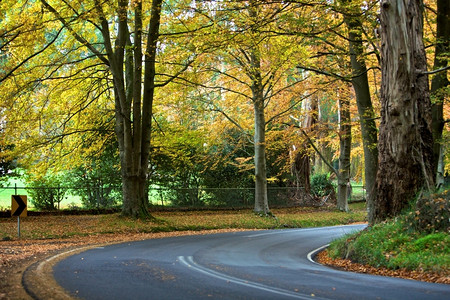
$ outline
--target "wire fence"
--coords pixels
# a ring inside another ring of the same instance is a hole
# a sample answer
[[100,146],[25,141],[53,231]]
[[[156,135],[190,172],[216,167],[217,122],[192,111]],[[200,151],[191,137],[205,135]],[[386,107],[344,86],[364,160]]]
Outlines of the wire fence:
[[[120,187],[79,187],[56,186],[34,187],[14,186],[0,187],[0,210],[10,209],[12,195],[27,195],[30,209],[36,201],[47,201],[52,208],[57,210],[61,209],[104,208],[120,206],[121,200]],[[231,208],[250,207],[254,205],[255,193],[254,188],[208,188],[204,187],[188,188],[149,187],[148,192],[148,200],[151,206],[155,208],[213,208],[224,207]],[[313,206],[322,205],[333,201],[332,197],[324,198],[314,197],[304,192],[303,188],[287,187],[268,187],[267,192],[270,207]],[[348,201],[360,201],[365,199],[366,195],[364,185],[353,185]]]

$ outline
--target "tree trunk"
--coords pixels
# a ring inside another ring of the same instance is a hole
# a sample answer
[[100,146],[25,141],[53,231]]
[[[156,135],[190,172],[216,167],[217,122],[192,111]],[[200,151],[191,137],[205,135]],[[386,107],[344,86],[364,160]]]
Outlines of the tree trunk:
[[[116,133],[118,140],[121,162],[123,201],[122,215],[143,218],[151,217],[148,209],[147,184],[151,131],[152,105],[153,105],[156,49],[157,40],[159,35],[159,30],[161,7],[162,0],[153,0],[152,5],[151,17],[149,25],[144,63],[145,68],[143,93],[141,93],[142,63],[142,49],[140,45],[136,45],[134,49],[134,63],[132,53],[125,56],[125,80],[127,84],[125,87],[123,77],[124,73],[121,66],[122,53],[127,51],[117,49],[111,61],[111,66],[115,71],[113,75],[116,93]],[[138,1],[135,7],[135,43],[141,44],[142,20],[142,3]],[[130,43],[127,28],[126,19],[119,23],[119,40],[124,39]]]
[[424,186],[431,188],[434,184],[432,153],[433,140],[431,130],[431,106],[428,88],[428,79],[425,73],[426,69],[426,60],[422,37],[422,2],[418,0],[383,0],[381,4],[381,63],[382,71],[381,104],[382,103],[379,145],[379,166],[377,176],[377,195],[374,213],[374,221],[378,222],[394,216],[400,213]]
[[310,174],[311,170],[310,163],[310,156],[308,152],[309,144],[305,142],[299,147],[302,147],[295,152],[293,160],[291,167],[291,172],[295,179],[295,187],[298,191],[297,195],[299,198],[303,198],[301,196],[305,194],[310,194],[311,190],[310,179]]
[[139,178],[127,177],[123,176],[122,180],[123,186],[123,199],[133,199],[133,201],[124,201],[122,209],[122,214],[127,216],[138,217],[142,217],[149,216],[148,208],[148,204],[147,200],[145,196],[146,188],[146,180]]
[[266,147],[265,136],[265,126],[264,105],[262,89],[258,89],[258,85],[256,84],[253,89],[254,103],[255,130],[254,137],[254,144],[255,180],[255,201],[254,212],[266,215],[270,212],[268,204],[267,187],[266,162],[265,151]]
[[[449,84],[447,76],[447,70],[437,73],[433,78],[431,84],[431,93],[433,98],[432,107],[432,129],[434,142],[433,149],[433,162],[435,167],[434,174],[436,174],[436,181],[437,185],[443,184],[444,180],[444,176],[442,168],[436,168],[441,164],[440,159],[444,156],[440,155],[443,153],[442,136],[444,125],[443,109],[446,92],[444,90]],[[448,62],[445,56],[450,50],[450,18],[449,14],[450,10],[450,2],[447,0],[437,0],[437,17],[436,40],[434,64],[434,70],[438,70],[447,67]]]
[[[349,13],[344,14],[344,20],[348,28],[348,33],[350,56],[352,71],[352,84],[355,92],[363,143],[364,159],[364,165],[365,185],[367,193],[366,199],[367,203],[369,224],[373,222],[374,201],[376,197],[376,191],[375,186],[378,163],[377,134],[377,130],[374,117],[375,116],[371,99],[367,73],[366,63],[364,59],[364,49],[362,35],[362,25],[357,16],[361,13],[359,6],[355,6],[358,11],[354,12],[349,7]],[[351,4],[351,0],[346,3]],[[342,1],[344,4],[347,1]]]
[[[294,157],[291,166],[291,172],[295,180],[295,184],[296,192],[295,197],[300,200],[300,203],[304,202],[303,200],[311,198],[311,186],[310,182],[311,166],[311,157],[310,153],[311,145],[306,141],[304,141],[294,153]],[[318,99],[315,97],[302,101],[302,108],[307,117],[298,125],[303,128],[306,133],[312,132],[314,126],[317,122],[318,112],[317,114],[318,106]]]
[[[269,215],[270,213],[268,202],[267,187],[266,160],[266,147],[265,134],[266,124],[264,112],[265,108],[264,87],[262,80],[261,67],[261,55],[259,49],[259,45],[255,44],[249,51],[249,61],[250,69],[247,74],[252,82],[251,87],[252,95],[252,99],[254,107],[254,148],[255,178],[255,199],[254,212],[263,215]],[[248,12],[250,17],[256,21],[258,18],[255,1],[251,1]],[[253,27],[250,32],[255,33]]]
[[342,211],[348,211],[348,197],[349,197],[347,188],[350,183],[350,173],[351,161],[350,157],[351,151],[351,130],[350,107],[350,103],[349,99],[339,99],[339,121],[340,131],[339,135],[340,141],[340,149],[338,179],[338,187],[337,208]]
[[252,87],[252,92],[254,107],[254,122],[255,126],[254,139],[254,147],[255,177],[255,201],[254,212],[266,215],[271,211],[269,211],[267,191],[266,156],[265,127],[264,102],[262,81],[260,71],[260,58],[256,50],[251,54],[251,63],[254,68],[252,79],[253,82]]

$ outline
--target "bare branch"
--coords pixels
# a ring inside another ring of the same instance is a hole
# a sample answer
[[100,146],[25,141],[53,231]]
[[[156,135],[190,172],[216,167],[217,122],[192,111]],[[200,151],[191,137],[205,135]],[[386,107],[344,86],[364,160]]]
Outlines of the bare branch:
[[423,71],[419,70],[416,72],[420,75],[429,75],[438,73],[446,71],[449,69],[450,69],[450,66],[446,66],[446,67],[439,69],[438,69],[431,71]]
[[275,115],[269,119],[266,123],[267,124],[280,117],[286,114],[299,104],[304,100],[308,98],[318,92],[320,90],[317,90],[313,92],[300,98],[300,99],[286,109]]

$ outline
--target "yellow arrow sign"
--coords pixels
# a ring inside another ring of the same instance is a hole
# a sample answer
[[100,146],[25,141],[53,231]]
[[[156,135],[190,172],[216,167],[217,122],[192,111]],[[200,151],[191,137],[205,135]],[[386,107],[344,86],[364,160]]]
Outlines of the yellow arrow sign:
[[11,209],[11,216],[27,217],[27,196],[25,195],[12,195],[11,200],[12,200]]

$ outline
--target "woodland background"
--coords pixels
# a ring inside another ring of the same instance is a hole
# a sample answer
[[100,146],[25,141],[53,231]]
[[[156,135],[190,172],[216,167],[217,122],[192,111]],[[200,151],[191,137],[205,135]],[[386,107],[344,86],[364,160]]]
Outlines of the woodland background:
[[[12,187],[9,175],[19,172],[35,206],[53,210],[65,196],[58,187],[71,188],[87,208],[123,205],[125,213],[129,191],[147,191],[129,197],[142,199],[144,210],[149,197],[153,203],[202,206],[206,205],[227,206],[255,204],[255,211],[268,212],[268,203],[282,197],[286,204],[308,205],[320,203],[332,192],[323,187],[334,180],[338,209],[348,210],[348,184],[367,187],[357,193],[364,198],[372,188],[367,188],[368,173],[374,169],[366,167],[368,153],[376,148],[376,134],[380,116],[380,6],[378,1],[177,1],[70,1],[1,1],[0,6],[0,85],[0,151],[3,185]],[[434,140],[439,146],[438,184],[450,170],[449,133],[449,117],[447,67],[448,49],[436,54],[439,45],[448,45],[448,37],[437,31],[438,2],[426,0],[423,9],[423,40],[427,56],[428,70],[444,69],[436,73],[431,72],[429,80],[444,75],[446,83],[432,91],[432,103],[441,110],[442,135]],[[369,109],[365,111],[358,105],[355,81],[363,75],[367,77]],[[375,139],[364,144],[361,127],[365,121],[375,134]]]

